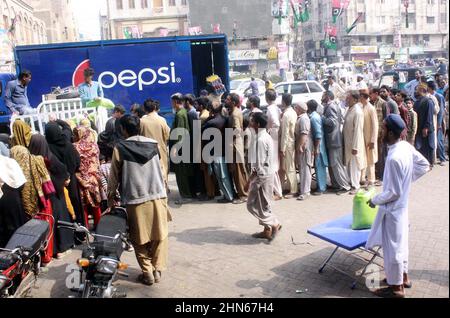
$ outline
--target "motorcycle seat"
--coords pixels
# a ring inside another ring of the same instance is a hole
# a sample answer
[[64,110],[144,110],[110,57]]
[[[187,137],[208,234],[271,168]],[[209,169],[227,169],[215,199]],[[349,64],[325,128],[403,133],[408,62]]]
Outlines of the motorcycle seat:
[[22,247],[30,250],[30,255],[34,255],[40,248],[45,241],[47,237],[49,230],[49,225],[46,221],[40,220],[32,219],[22,226],[23,227],[18,228],[9,241],[5,248],[6,249],[13,250],[19,247]]
[[[97,226],[96,233],[100,235],[114,237],[120,233],[127,233],[127,219],[121,216],[115,215],[104,215],[100,220]],[[98,241],[110,241],[110,240],[102,238],[97,238]]]
[[[118,214],[109,214],[102,217],[97,227],[96,234],[105,236],[114,237],[120,233],[127,233],[127,221],[126,216]],[[96,237],[95,241],[92,246],[95,246],[95,251],[96,255],[100,255],[112,257],[120,258],[123,251],[123,245],[121,239],[115,240],[100,237]]]
[[18,260],[18,255],[10,253],[11,252],[1,251],[0,252],[0,271],[6,270],[7,269],[13,266]]

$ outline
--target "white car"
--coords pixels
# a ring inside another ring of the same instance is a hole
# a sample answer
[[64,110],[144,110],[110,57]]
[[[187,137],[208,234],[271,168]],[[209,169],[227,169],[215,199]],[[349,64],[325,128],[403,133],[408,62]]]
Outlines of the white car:
[[239,72],[230,71],[229,76],[231,78],[235,77],[240,76],[243,74]]
[[[304,102],[306,103],[311,100],[314,100],[321,104],[322,97],[325,90],[323,86],[316,81],[297,81],[293,82],[284,82],[280,83],[275,86],[275,90],[278,96],[276,103],[281,106],[282,96],[285,93],[289,93],[293,95],[293,103]],[[266,103],[264,102],[264,103],[266,107]]]
[[[230,83],[230,89],[231,93],[235,93],[239,95],[240,96],[242,101],[242,105],[244,106],[246,105],[247,97],[244,93],[247,88],[249,88],[251,82],[251,78],[246,78],[242,79],[232,80]],[[263,80],[259,79],[255,79],[258,84],[259,92],[259,98],[264,99],[266,89],[265,88],[265,83]],[[250,89],[247,93],[251,93]]]

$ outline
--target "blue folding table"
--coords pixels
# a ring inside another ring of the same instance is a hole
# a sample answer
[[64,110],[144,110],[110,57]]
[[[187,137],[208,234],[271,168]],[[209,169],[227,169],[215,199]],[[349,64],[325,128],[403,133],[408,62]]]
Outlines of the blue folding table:
[[[332,254],[328,257],[320,268],[318,273],[322,273],[326,266],[332,267],[334,269],[350,278],[354,279],[354,277],[329,263],[339,249],[341,248],[351,252],[357,249],[370,253],[372,256],[370,260],[368,260],[358,255],[354,255],[368,262],[368,264],[363,268],[362,273],[357,276],[361,277],[365,274],[367,269],[375,260],[378,257],[382,258],[379,253],[379,249],[376,251],[368,250],[364,248],[368,239],[371,230],[352,230],[352,223],[353,217],[351,214],[318,226],[308,230],[308,234],[312,235],[336,246]],[[351,289],[356,288],[357,280],[354,280]]]

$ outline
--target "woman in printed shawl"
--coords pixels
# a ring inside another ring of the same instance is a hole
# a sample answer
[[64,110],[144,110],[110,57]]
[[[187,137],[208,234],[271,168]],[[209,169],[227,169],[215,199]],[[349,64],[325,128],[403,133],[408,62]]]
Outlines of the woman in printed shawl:
[[15,146],[21,145],[20,146],[28,147],[30,143],[32,136],[32,132],[30,127],[28,124],[21,120],[17,119],[13,124],[13,130],[12,145]]
[[100,153],[98,145],[95,141],[95,137],[92,133],[90,129],[84,126],[80,126],[75,130],[76,140],[78,140],[74,145],[80,156],[81,162],[79,170],[76,174],[80,187],[81,196],[85,209],[85,215],[93,214],[95,227],[97,225],[101,216],[101,210],[100,206],[101,202],[100,187],[100,166],[99,157]]
[[59,258],[74,245],[74,235],[72,231],[67,229],[57,227],[58,221],[73,222],[66,204],[64,191],[65,183],[69,176],[66,168],[50,150],[46,139],[41,135],[34,135],[30,143],[29,149],[31,154],[37,156],[42,156],[44,159],[51,178],[56,191],[54,195],[50,196],[54,220],[51,224],[53,229],[54,237],[53,243],[51,251],[51,256],[55,256]]
[[20,146],[16,146],[11,149],[11,158],[15,159],[21,168],[27,181],[24,186],[21,192],[21,195],[25,212],[30,220],[32,218],[38,213],[44,211],[48,211],[50,203],[48,199],[50,195],[56,193],[44,161],[44,157],[31,155],[27,148]]

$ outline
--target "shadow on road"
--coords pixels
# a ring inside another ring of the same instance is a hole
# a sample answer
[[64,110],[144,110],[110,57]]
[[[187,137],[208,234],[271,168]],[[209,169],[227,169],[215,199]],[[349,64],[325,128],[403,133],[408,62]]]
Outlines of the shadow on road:
[[[241,288],[247,289],[262,288],[262,294],[270,297],[293,298],[346,297],[371,297],[372,295],[366,287],[364,278],[359,278],[357,287],[354,291],[351,288],[353,280],[328,266],[322,274],[319,274],[318,270],[326,258],[333,252],[333,248],[329,247],[312,253],[272,269],[271,270],[276,276],[267,280],[240,280],[236,285]],[[333,264],[351,275],[358,273],[366,264],[353,254],[345,252],[338,252],[333,260]]]
[[175,238],[179,241],[189,244],[196,245],[214,244],[239,245],[251,245],[268,244],[267,240],[256,239],[247,233],[243,233],[229,230],[219,227],[207,227],[209,228],[194,229],[186,230],[182,232],[178,233],[172,233],[168,236]]

